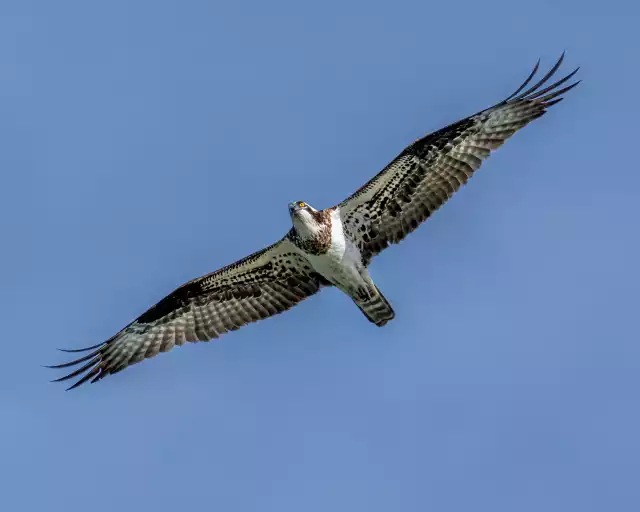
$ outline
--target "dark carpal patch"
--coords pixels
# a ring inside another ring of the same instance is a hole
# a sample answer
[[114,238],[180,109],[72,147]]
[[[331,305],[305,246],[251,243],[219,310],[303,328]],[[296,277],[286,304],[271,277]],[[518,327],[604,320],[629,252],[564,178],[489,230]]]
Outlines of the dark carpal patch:
[[182,286],[153,306],[138,318],[138,323],[152,323],[175,312],[183,307],[188,306],[192,299],[202,294],[202,288],[200,283],[196,282],[191,282]]

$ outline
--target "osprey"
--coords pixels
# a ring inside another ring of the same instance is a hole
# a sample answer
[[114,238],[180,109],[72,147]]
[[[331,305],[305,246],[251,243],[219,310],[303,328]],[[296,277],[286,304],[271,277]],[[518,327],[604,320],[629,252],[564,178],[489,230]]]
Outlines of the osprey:
[[288,205],[293,227],[281,240],[239,261],[182,285],[108,340],[95,346],[66,352],[91,352],[83,357],[49,368],[63,368],[84,363],[81,367],[56,381],[63,381],[86,373],[68,389],[72,389],[88,381],[95,382],[134,364],[188,342],[207,341],[248,324],[280,313],[291,308],[324,287],[335,286],[348,295],[367,319],[381,327],[394,318],[394,309],[374,283],[367,270],[372,258],[392,243],[398,243],[449,199],[472,175],[489,155],[517,131],[544,114],[549,107],[561,101],[561,95],[576,86],[579,81],[561,88],[578,70],[543,88],[560,66],[565,53],[542,79],[526,90],[538,69],[539,61],[524,83],[509,97],[497,104],[421,138],[407,147],[376,176],[337,206],[319,211],[301,200]]

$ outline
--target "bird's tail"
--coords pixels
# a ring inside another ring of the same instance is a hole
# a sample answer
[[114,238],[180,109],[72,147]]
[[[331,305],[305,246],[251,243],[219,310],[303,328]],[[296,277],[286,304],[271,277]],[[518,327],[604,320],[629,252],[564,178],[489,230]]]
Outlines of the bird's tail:
[[373,323],[381,327],[394,318],[395,314],[391,305],[375,285],[373,285],[373,289],[374,293],[370,296],[364,299],[360,298],[353,298],[354,302],[367,318]]

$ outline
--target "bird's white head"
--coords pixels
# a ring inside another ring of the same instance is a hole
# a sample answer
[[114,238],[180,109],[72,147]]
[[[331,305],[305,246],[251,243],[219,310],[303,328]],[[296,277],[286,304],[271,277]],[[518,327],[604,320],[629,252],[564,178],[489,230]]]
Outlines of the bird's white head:
[[323,227],[323,217],[322,212],[320,212],[307,203],[302,201],[296,201],[289,204],[289,212],[294,226],[299,235],[303,238],[312,237],[316,235]]

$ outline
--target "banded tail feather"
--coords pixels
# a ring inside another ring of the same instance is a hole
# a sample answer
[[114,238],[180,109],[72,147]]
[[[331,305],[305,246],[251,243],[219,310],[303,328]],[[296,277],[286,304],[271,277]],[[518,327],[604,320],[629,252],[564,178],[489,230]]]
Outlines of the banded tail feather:
[[372,296],[365,299],[357,298],[353,298],[354,302],[366,317],[370,321],[380,327],[384,326],[384,325],[395,317],[394,310],[389,302],[374,284],[374,293]]

